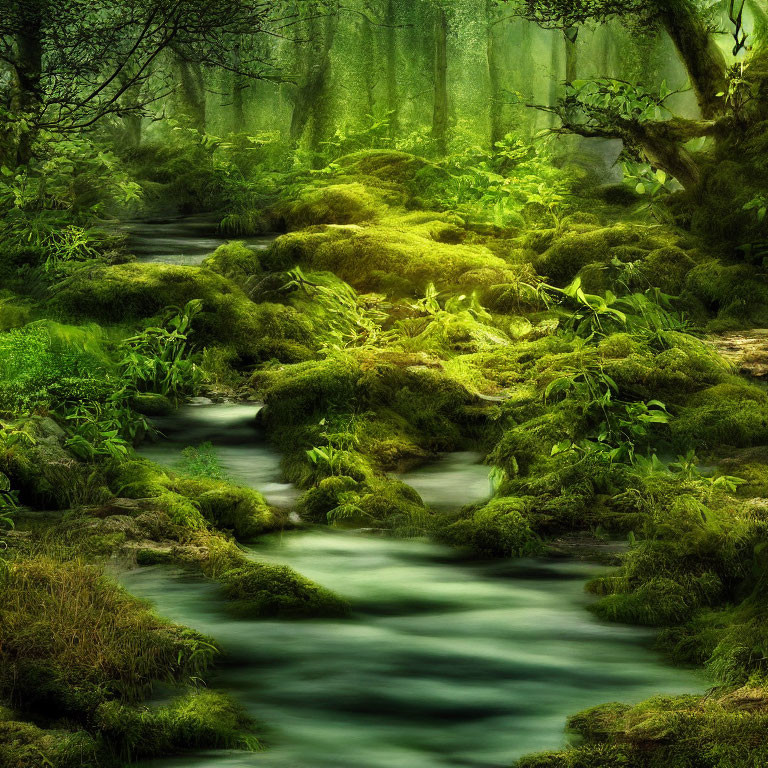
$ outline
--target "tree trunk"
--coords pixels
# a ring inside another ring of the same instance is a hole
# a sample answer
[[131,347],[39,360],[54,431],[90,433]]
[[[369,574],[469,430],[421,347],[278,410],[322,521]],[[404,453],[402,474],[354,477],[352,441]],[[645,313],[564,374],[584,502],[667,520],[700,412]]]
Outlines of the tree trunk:
[[[537,64],[533,52],[533,42],[532,38],[534,27],[532,23],[524,19],[519,20],[520,43],[519,52],[520,72],[524,78],[520,84],[519,89],[527,103],[533,103],[536,99],[534,74],[537,70]],[[538,112],[534,110],[526,110],[523,118],[526,122],[526,131],[530,137],[536,132]]]
[[495,6],[493,0],[486,0],[486,55],[488,71],[489,95],[489,112],[488,116],[489,122],[491,151],[504,136],[503,117],[503,104],[501,84],[500,64],[498,54],[499,50],[498,27],[495,17]]
[[395,0],[387,0],[385,16],[386,31],[385,35],[386,61],[387,106],[389,125],[389,134],[390,140],[394,141],[399,133],[399,108],[397,74],[397,40],[396,29],[397,17]]
[[644,136],[640,139],[640,143],[650,164],[663,170],[676,179],[687,190],[691,190],[698,186],[701,179],[701,172],[694,159],[682,143],[666,135],[666,125],[662,122],[645,124]]
[[[12,114],[38,117],[41,106],[42,41],[42,20],[40,9],[34,4],[30,4],[30,11],[25,15],[26,27],[15,35],[13,47],[14,51],[10,107]],[[21,133],[16,143],[16,165],[26,165],[32,157],[32,146],[37,132],[31,127]]]
[[578,28],[572,27],[564,30],[565,60],[565,82],[569,84],[573,83],[577,78],[578,57],[577,42]]
[[238,42],[233,46],[232,57],[232,64],[234,70],[232,84],[232,131],[235,133],[241,133],[245,128],[244,95],[245,86],[243,81],[243,77],[239,73],[241,66],[241,52],[240,43]]
[[308,32],[309,37],[306,47],[304,62],[304,70],[301,82],[295,94],[290,133],[292,142],[297,146],[308,129],[308,142],[311,150],[317,152],[326,129],[329,113],[328,85],[330,76],[331,62],[330,54],[334,39],[338,18],[336,14],[327,14],[321,27],[319,13],[314,13],[309,17]]
[[176,101],[177,109],[189,122],[191,126],[203,134],[206,128],[206,97],[203,79],[202,69],[199,63],[190,61],[177,51],[174,51],[174,67],[179,85],[176,91]]
[[449,111],[449,106],[447,84],[447,41],[448,23],[445,8],[441,6],[436,11],[435,23],[434,56],[434,90],[432,136],[439,156],[445,156],[447,152],[447,134]]
[[367,16],[364,16],[361,23],[361,58],[363,70],[364,87],[366,99],[366,107],[369,115],[374,115],[375,105],[375,97],[377,62],[378,61],[371,21]]
[[762,0],[748,0],[747,6],[753,17],[753,23],[752,38],[760,43],[765,43],[768,39],[768,13],[761,5]]
[[727,91],[725,58],[712,33],[691,0],[666,0],[660,13],[661,22],[675,45],[688,73],[698,101],[702,116],[708,119],[724,112],[724,99],[716,94]]
[[318,50],[319,55],[313,79],[314,85],[311,114],[312,118],[309,136],[309,146],[311,151],[319,154],[322,141],[327,138],[330,132],[331,110],[330,88],[331,64],[331,53],[338,22],[337,14],[328,13],[324,20],[322,35],[322,42]]
[[[561,86],[560,82],[562,65],[561,54],[561,35],[557,32],[553,32],[551,36],[550,84],[548,104],[551,108],[556,106],[561,94]],[[550,128],[557,127],[558,118],[553,112],[550,116]]]

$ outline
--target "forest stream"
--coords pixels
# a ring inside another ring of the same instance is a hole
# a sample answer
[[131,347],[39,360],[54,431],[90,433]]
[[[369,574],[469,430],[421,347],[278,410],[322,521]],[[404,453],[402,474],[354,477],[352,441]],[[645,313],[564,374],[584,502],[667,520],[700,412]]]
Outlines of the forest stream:
[[[204,259],[229,239],[220,233],[218,225],[219,217],[208,214],[201,214],[192,216],[174,216],[133,221],[121,226],[121,230],[128,235],[128,246],[140,262],[149,263],[164,263],[176,265],[199,266]],[[253,251],[265,251],[276,238],[273,234],[243,238],[243,242]]]
[[443,0],[130,2],[11,0],[0,11],[0,768],[661,768],[765,768],[768,764],[768,11],[765,0]]
[[[125,572],[121,579],[132,594],[150,599],[162,615],[215,637],[227,655],[211,684],[235,695],[262,727],[269,750],[263,753],[216,752],[150,763],[158,768],[268,766],[290,768],[419,768],[501,766],[528,752],[561,746],[566,715],[611,699],[633,702],[658,694],[702,691],[705,681],[694,673],[667,665],[650,649],[653,631],[602,623],[590,614],[583,582],[605,570],[599,565],[562,561],[467,561],[452,550],[424,540],[403,540],[316,527],[267,536],[248,550],[261,561],[288,565],[351,601],[352,617],[307,622],[234,620],[222,605],[217,586],[162,565]],[[180,460],[183,446],[210,442],[223,469],[235,481],[258,489],[274,505],[289,506],[296,497],[295,488],[280,481],[279,455],[267,445],[254,420],[260,404],[214,403],[201,398],[157,422],[162,439],[141,449],[141,454],[171,468]],[[491,494],[487,468],[473,452],[451,453],[399,477],[416,488],[429,506],[443,509],[485,500]]]

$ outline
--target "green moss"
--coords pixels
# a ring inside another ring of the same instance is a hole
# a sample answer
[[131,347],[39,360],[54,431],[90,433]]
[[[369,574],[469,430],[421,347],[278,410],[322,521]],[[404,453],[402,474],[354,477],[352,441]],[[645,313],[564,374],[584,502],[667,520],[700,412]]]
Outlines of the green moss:
[[149,709],[126,706],[114,701],[100,705],[95,714],[96,727],[113,749],[129,758],[171,755],[191,749],[231,749],[254,750],[259,744],[251,734],[253,724],[242,708],[225,695],[215,691],[202,689],[190,692],[161,707]]
[[147,416],[165,416],[171,414],[174,409],[174,404],[166,397],[157,393],[138,393],[131,399],[131,406],[137,412]]
[[768,395],[760,388],[737,379],[710,387],[692,396],[671,424],[672,434],[680,444],[711,447],[723,445],[742,447],[764,444],[768,441]]
[[83,327],[64,325],[46,320],[42,320],[0,335],[0,410],[19,411],[58,405],[62,400],[102,399],[119,385],[113,364],[105,350],[106,335],[97,327],[89,326]]
[[152,499],[155,505],[166,512],[175,524],[194,530],[204,530],[210,525],[233,531],[238,538],[249,540],[260,534],[277,529],[283,525],[281,517],[271,510],[258,492],[248,488],[236,486],[217,479],[201,477],[186,477],[180,474],[163,471],[151,462],[141,459],[113,463],[109,478],[111,486],[116,494],[135,499]]
[[37,768],[43,764],[51,768],[80,768],[99,765],[104,756],[100,754],[100,745],[94,737],[85,731],[47,730],[30,723],[13,719],[9,711],[1,711],[0,716],[0,767],[5,768]]
[[689,618],[697,605],[695,599],[691,600],[689,594],[684,586],[669,578],[660,577],[651,579],[630,592],[610,595],[605,597],[592,608],[596,614],[606,620],[640,625],[661,626],[679,623]]
[[285,228],[296,229],[319,224],[355,224],[376,220],[385,212],[386,207],[376,190],[371,189],[358,182],[341,184],[333,184],[316,188],[308,188],[301,192],[296,199],[277,207],[273,214],[281,219]]
[[431,525],[431,516],[418,493],[408,485],[398,481],[381,479],[368,482],[366,492],[361,494],[357,503],[367,517],[366,525],[377,524],[382,525],[402,536],[422,535]]
[[666,294],[677,295],[682,291],[688,274],[695,266],[695,262],[687,252],[678,247],[670,246],[664,248],[653,250],[640,264],[637,271],[639,280],[639,288],[643,289],[649,286],[657,287]]
[[694,309],[698,305],[709,315],[717,315],[716,319],[710,322],[710,328],[714,331],[720,331],[745,328],[764,327],[768,325],[768,285],[753,267],[743,263],[727,264],[719,260],[710,260],[699,264],[690,271],[687,278],[683,298],[688,300]]
[[620,224],[615,226],[584,232],[566,232],[556,239],[553,243],[534,263],[536,270],[557,285],[564,285],[572,280],[582,268],[589,264],[608,264],[614,256],[613,249],[624,246],[642,247],[647,248],[655,243],[646,228],[636,225]]
[[305,520],[317,523],[326,523],[328,519],[328,513],[339,505],[342,494],[358,489],[358,482],[349,476],[334,475],[323,479],[314,487],[305,492],[297,501],[296,512]]
[[225,595],[230,602],[230,608],[240,616],[251,618],[262,617],[277,617],[286,618],[342,616],[350,610],[348,604],[328,590],[301,576],[289,567],[262,563],[248,562],[236,568],[223,572],[218,579],[223,586]]
[[104,501],[111,496],[105,479],[98,468],[79,461],[63,447],[64,432],[52,418],[37,418],[26,421],[23,431],[30,435],[28,439],[22,438],[13,444],[0,450],[0,469],[11,479],[13,487],[19,491],[23,503],[50,509],[63,509],[85,504],[96,504]]
[[363,150],[345,156],[336,161],[343,173],[351,176],[358,175],[401,186],[408,186],[419,180],[421,174],[434,168],[430,163],[422,158],[402,152],[387,150]]
[[568,727],[583,739],[572,749],[529,756],[518,761],[517,768],[618,768],[625,765],[634,768],[727,768],[738,766],[757,768],[768,759],[768,749],[764,737],[768,716],[765,712],[766,689],[751,687],[704,697],[690,696],[656,697],[632,707],[619,704],[606,704],[580,713],[569,719]]
[[360,366],[350,355],[337,355],[326,360],[301,363],[290,366],[256,372],[251,381],[256,393],[264,400],[266,407],[260,417],[269,424],[282,425],[302,423],[317,414],[333,411],[347,412],[354,409],[359,393],[358,384],[361,374]]
[[59,717],[68,713],[80,718],[101,701],[119,698],[130,702],[148,694],[157,681],[177,681],[203,673],[216,651],[211,642],[200,635],[162,620],[104,576],[99,569],[79,562],[62,561],[43,554],[11,561],[0,576],[0,695],[27,708]]
[[312,269],[328,270],[358,289],[383,292],[392,286],[391,275],[406,281],[412,294],[422,294],[431,281],[441,288],[475,289],[479,287],[514,282],[515,276],[508,268],[506,262],[481,245],[445,244],[413,231],[410,227],[390,218],[386,225],[354,226],[315,228],[282,236],[274,243],[265,261],[273,268],[286,268],[300,262]]
[[112,322],[153,317],[167,306],[182,306],[191,299],[201,299],[204,307],[195,320],[193,341],[202,344],[224,344],[230,346],[244,363],[275,358],[295,359],[297,353],[308,355],[307,347],[312,345],[311,329],[293,309],[277,304],[255,304],[231,281],[207,269],[159,264],[133,264],[103,267],[77,274],[58,288],[51,301],[51,309],[64,315]]
[[242,241],[231,241],[218,247],[215,252],[203,262],[202,266],[239,284],[243,284],[248,278],[261,273],[261,267],[258,256],[255,251],[250,248]]
[[446,541],[454,546],[466,547],[482,557],[516,557],[538,553],[541,547],[541,541],[531,529],[528,510],[529,504],[525,499],[509,497],[501,497],[494,499],[478,509],[470,517],[453,522],[441,535]]

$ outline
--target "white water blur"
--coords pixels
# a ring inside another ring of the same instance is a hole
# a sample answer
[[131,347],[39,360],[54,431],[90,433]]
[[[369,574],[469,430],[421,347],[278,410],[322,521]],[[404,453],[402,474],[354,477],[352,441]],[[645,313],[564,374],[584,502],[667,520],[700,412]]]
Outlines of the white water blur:
[[255,717],[270,748],[261,754],[218,753],[153,763],[158,766],[306,768],[468,768],[509,766],[521,754],[563,746],[566,715],[609,700],[637,701],[655,694],[702,691],[703,681],[690,672],[668,666],[650,649],[650,631],[598,622],[586,608],[589,601],[583,590],[584,579],[600,570],[596,566],[571,563],[466,562],[440,546],[420,540],[395,540],[320,529],[272,536],[253,550],[259,558],[288,565],[351,600],[355,613],[348,619],[303,621],[242,621],[228,618],[215,588],[159,567],[130,572],[125,579],[131,592],[154,600],[161,613],[215,636],[230,654],[213,683],[233,693]]

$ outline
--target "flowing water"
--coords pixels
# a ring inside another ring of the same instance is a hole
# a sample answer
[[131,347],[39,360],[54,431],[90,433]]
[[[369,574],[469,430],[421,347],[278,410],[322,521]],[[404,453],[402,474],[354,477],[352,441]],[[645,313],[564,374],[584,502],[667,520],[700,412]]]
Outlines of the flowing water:
[[294,486],[281,480],[280,455],[267,444],[255,421],[260,405],[228,402],[214,403],[204,398],[200,398],[178,409],[172,416],[152,418],[153,423],[161,433],[157,442],[143,444],[137,452],[165,467],[174,468],[181,462],[183,448],[209,443],[213,445],[216,457],[227,478],[236,483],[260,490],[268,502],[276,506],[288,507],[292,505],[298,494]]
[[492,494],[492,490],[488,466],[481,463],[482,455],[472,452],[453,452],[442,455],[436,460],[396,477],[413,487],[430,507],[441,510],[458,508],[468,504],[487,500]]
[[157,768],[259,768],[488,768],[506,766],[523,753],[563,746],[565,716],[598,703],[616,700],[634,702],[655,694],[702,690],[704,683],[691,672],[666,666],[649,648],[651,633],[637,628],[601,624],[588,612],[583,580],[600,570],[594,566],[573,563],[513,562],[468,563],[437,545],[422,541],[385,539],[321,529],[270,537],[256,547],[258,558],[289,565],[351,600],[355,613],[348,619],[300,621],[234,621],[223,611],[217,588],[161,567],[135,570],[123,577],[131,592],[152,599],[162,614],[217,637],[229,656],[211,684],[233,693],[256,719],[270,749],[256,754],[220,752],[155,762]]
[[[590,600],[583,590],[584,581],[601,570],[594,565],[560,562],[467,562],[451,551],[422,540],[394,540],[320,528],[265,537],[252,551],[260,559],[286,564],[347,598],[354,608],[351,618],[313,621],[236,620],[226,614],[217,586],[163,566],[133,570],[121,576],[129,591],[152,600],[161,614],[214,636],[227,653],[211,684],[234,694],[254,717],[269,749],[261,753],[215,752],[152,762],[154,768],[498,768],[529,752],[564,745],[566,715],[609,700],[637,701],[655,694],[701,691],[705,683],[692,672],[667,666],[650,648],[652,633],[638,628],[600,624],[586,608]],[[233,481],[261,490],[272,504],[291,506],[297,490],[280,480],[279,456],[267,446],[255,423],[258,404],[214,403],[201,399],[156,422],[163,435],[159,442],[142,447],[141,454],[169,467],[178,464],[184,447],[211,441],[224,471]],[[490,495],[488,472],[475,453],[456,453],[401,476],[434,508],[448,508],[482,500]],[[160,247],[156,241],[147,252],[179,251],[178,245]]]
[[178,265],[200,265],[202,261],[222,244],[230,240],[242,240],[254,251],[265,251],[277,236],[271,235],[245,237],[225,236],[218,231],[218,220],[208,215],[190,216],[138,221],[127,224],[124,229],[128,234],[127,248],[136,255],[138,261],[146,263],[164,263]]

